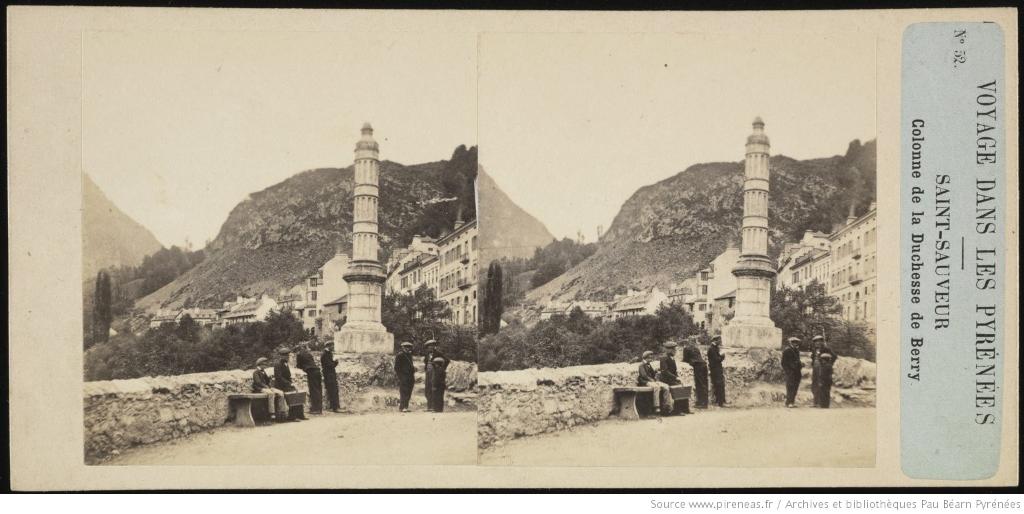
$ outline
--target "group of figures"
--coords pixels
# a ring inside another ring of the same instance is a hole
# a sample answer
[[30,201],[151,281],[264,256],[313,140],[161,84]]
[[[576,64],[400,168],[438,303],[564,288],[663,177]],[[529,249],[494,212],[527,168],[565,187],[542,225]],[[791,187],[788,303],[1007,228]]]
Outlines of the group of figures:
[[[826,344],[823,336],[817,335],[812,338],[811,360],[812,370],[812,377],[811,382],[814,407],[826,408],[830,407],[833,366],[837,356]],[[799,347],[801,340],[796,337],[790,337],[787,341],[787,346],[783,352],[781,362],[786,382],[786,407],[792,408],[796,406],[795,400],[802,377],[801,372],[804,364],[800,359]]]
[[[319,367],[307,343],[302,343],[297,347],[296,365],[306,373],[310,399],[310,414],[322,414],[324,406],[324,388],[331,412],[340,412],[340,402],[336,367],[338,362],[333,355],[334,347],[333,343],[328,343],[321,353]],[[299,421],[308,419],[302,408],[289,409],[286,393],[298,391],[293,383],[289,361],[292,350],[282,347],[277,350],[278,359],[274,366],[274,375],[271,379],[264,369],[269,360],[263,356],[256,360],[253,376],[253,391],[257,393],[273,393],[272,409],[275,422]]]
[[[446,371],[450,360],[439,351],[436,340],[431,339],[425,343],[424,368],[425,372],[424,383],[424,389],[427,402],[427,410],[433,412],[443,412],[445,403],[446,381]],[[415,382],[415,367],[412,354],[413,344],[409,342],[403,342],[400,346],[400,350],[395,357],[394,368],[397,378],[399,393],[399,412],[410,412],[409,404]]]
[[[692,366],[697,409],[706,409],[709,404],[709,374],[715,403],[719,407],[726,406],[725,389],[725,378],[723,364],[725,357],[721,350],[721,337],[714,336],[705,357],[695,343],[691,341],[683,349],[682,361]],[[663,344],[664,350],[659,362],[659,369],[656,373],[651,363],[656,358],[653,351],[644,351],[638,373],[638,386],[655,387],[654,408],[667,417],[674,412],[674,402],[671,392],[671,386],[682,385],[675,359],[677,343],[669,341]]]

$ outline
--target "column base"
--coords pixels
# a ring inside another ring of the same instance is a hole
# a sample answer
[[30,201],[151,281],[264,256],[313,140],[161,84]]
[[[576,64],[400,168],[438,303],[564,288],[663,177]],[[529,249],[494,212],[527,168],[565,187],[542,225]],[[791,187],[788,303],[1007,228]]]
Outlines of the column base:
[[756,324],[738,323],[735,319],[722,329],[722,343],[724,347],[749,348],[757,348],[780,349],[782,342],[782,330],[776,327],[768,320],[768,324]]
[[334,334],[335,353],[381,353],[392,354],[394,350],[394,335],[386,331],[382,324],[369,324],[361,325],[346,324]]

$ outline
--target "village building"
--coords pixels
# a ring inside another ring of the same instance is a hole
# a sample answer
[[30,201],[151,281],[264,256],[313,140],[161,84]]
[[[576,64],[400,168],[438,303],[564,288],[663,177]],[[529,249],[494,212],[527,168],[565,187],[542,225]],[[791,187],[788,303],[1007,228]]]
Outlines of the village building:
[[438,285],[439,299],[447,304],[451,312],[451,322],[458,325],[472,325],[477,323],[478,319],[477,313],[478,307],[477,295],[479,275],[478,229],[476,220],[467,223],[460,221],[456,222],[453,231],[440,238],[437,242],[439,250]]
[[149,328],[158,328],[165,324],[172,324],[177,323],[178,311],[166,310],[160,310],[154,317],[150,319]]
[[852,211],[845,224],[829,237],[832,249],[830,267],[829,294],[839,299],[843,309],[842,317],[848,321],[865,322],[871,327],[875,319],[877,252],[876,204],[872,202],[867,212],[858,217],[853,215]]
[[209,309],[194,308],[190,309],[183,309],[179,311],[175,319],[179,324],[186,315],[190,317],[198,326],[209,326],[216,325],[219,321],[219,317],[215,309]]
[[603,321],[611,314],[611,307],[609,303],[597,301],[573,301],[568,307],[567,314],[578,308],[586,315],[591,318]]
[[324,303],[320,313],[321,321],[321,330],[325,333],[332,333],[340,328],[344,323],[346,319],[348,298],[347,294]]
[[323,312],[326,304],[348,294],[348,285],[343,276],[349,265],[349,257],[343,250],[342,245],[338,245],[335,255],[325,263],[314,273],[307,277],[305,285],[305,297],[300,310],[304,328],[316,335],[321,335],[323,328]]
[[688,311],[692,309],[694,295],[697,285],[697,279],[695,276],[686,279],[679,283],[673,284],[669,289],[667,295],[669,299],[670,303],[681,306]]
[[740,251],[732,241],[726,249],[712,260],[707,267],[698,271],[689,283],[695,284],[693,292],[684,305],[691,314],[695,324],[706,330],[710,329],[715,298],[737,290],[737,279],[732,272],[740,258]]
[[777,286],[791,289],[804,287],[811,282],[815,280],[827,286],[830,280],[829,269],[831,242],[828,234],[814,231],[806,231],[801,241],[786,244],[778,260],[778,267]]
[[228,326],[243,323],[248,323],[265,320],[271,312],[279,309],[277,302],[268,295],[263,295],[258,298],[247,299],[241,298],[233,304],[229,304],[225,306],[228,310],[220,316],[222,326]]
[[617,319],[630,316],[647,315],[653,315],[661,305],[669,303],[669,296],[655,287],[646,292],[629,291],[626,295],[617,295],[613,306],[611,309],[610,319]]
[[720,333],[722,328],[726,325],[734,313],[736,297],[736,291],[734,290],[714,298],[712,305],[710,316],[707,317],[707,329],[709,333],[716,334]]
[[436,241],[429,236],[415,235],[408,247],[396,250],[388,261],[386,267],[387,277],[385,283],[386,290],[391,293],[407,294],[413,292],[421,285],[426,285],[434,290],[436,298],[438,296],[436,288],[438,267],[437,258],[440,251]]
[[566,315],[568,311],[569,305],[568,303],[560,303],[552,302],[543,307],[540,317],[541,320],[548,320],[555,316],[562,315]]

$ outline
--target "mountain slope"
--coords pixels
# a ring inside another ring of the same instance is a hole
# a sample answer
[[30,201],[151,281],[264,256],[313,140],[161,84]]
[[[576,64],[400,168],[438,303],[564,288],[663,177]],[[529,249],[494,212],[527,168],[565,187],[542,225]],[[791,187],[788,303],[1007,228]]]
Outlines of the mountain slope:
[[517,257],[528,258],[533,256],[535,250],[551,243],[555,238],[542,223],[511,200],[500,188],[496,182],[481,168],[477,178],[477,188],[481,206],[480,211],[480,245],[483,263],[504,257]]
[[150,231],[134,220],[114,205],[86,173],[83,178],[82,227],[83,279],[92,279],[99,270],[114,266],[132,266],[140,264],[144,257],[160,250],[163,246]]
[[[538,303],[576,298],[606,299],[629,288],[648,288],[681,280],[705,265],[725,248],[729,240],[738,238],[742,215],[743,162],[698,164],[660,182],[640,188],[627,200],[602,238],[599,250],[591,257],[549,283],[530,292],[527,299]],[[770,253],[774,257],[785,242],[798,239],[805,230],[831,231],[833,225],[844,221],[852,201],[858,214],[863,213],[875,196],[876,168],[874,140],[864,144],[854,140],[844,156],[799,161],[780,155],[771,157],[771,188],[769,200]]]
[[[262,191],[252,194],[232,210],[217,236],[206,248],[207,255],[204,261],[169,284],[138,302],[137,307],[147,310],[186,305],[214,306],[239,294],[252,295],[277,292],[300,282],[330,258],[340,243],[346,252],[351,252],[353,168],[323,168],[302,172]],[[476,149],[459,146],[448,160],[407,166],[389,161],[381,162],[379,217],[381,239],[381,261],[385,261],[391,249],[408,244],[414,234],[437,236],[451,227],[456,218],[473,219],[476,211],[472,188],[476,173]]]

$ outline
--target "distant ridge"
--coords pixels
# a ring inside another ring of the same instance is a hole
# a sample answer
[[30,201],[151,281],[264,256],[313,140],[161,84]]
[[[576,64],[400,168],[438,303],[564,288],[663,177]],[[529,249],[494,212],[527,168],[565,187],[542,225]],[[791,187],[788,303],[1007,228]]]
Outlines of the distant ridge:
[[164,247],[151,232],[118,208],[95,183],[88,174],[83,174],[82,222],[83,281],[92,280],[101,269],[118,266],[134,266],[140,264],[146,256],[159,250]]
[[511,200],[491,177],[481,167],[477,179],[477,187],[480,200],[480,230],[482,262],[488,263],[492,260],[507,257],[515,257],[528,258],[533,256],[535,250],[551,243],[555,238],[542,223]]

